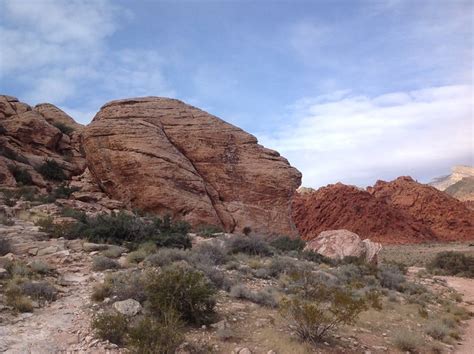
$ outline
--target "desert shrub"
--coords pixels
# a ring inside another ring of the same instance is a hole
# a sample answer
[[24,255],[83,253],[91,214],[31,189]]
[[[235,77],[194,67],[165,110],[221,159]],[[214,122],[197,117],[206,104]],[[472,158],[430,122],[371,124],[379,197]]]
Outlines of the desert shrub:
[[298,267],[297,262],[293,259],[288,257],[278,256],[273,258],[272,258],[268,267],[268,275],[272,277],[276,277],[283,273],[286,274],[297,271]]
[[108,297],[113,297],[117,301],[125,300],[130,298],[140,302],[146,301],[146,297],[144,283],[141,272],[118,272],[111,274],[107,274],[103,283],[95,285],[93,289],[92,298],[95,301],[101,301]]
[[449,335],[450,329],[441,321],[432,321],[427,324],[425,330],[426,334],[437,340],[442,340]]
[[75,236],[74,228],[76,224],[64,223],[55,223],[53,217],[49,216],[36,220],[35,225],[39,226],[39,231],[44,232],[53,238],[58,238],[63,237],[69,239]]
[[[70,187],[67,183],[63,183],[56,187],[53,192],[53,195],[55,199],[67,199],[75,192],[79,191],[81,189],[78,187]],[[75,210],[73,209],[72,209],[70,210]]]
[[30,297],[34,300],[38,300],[53,301],[56,299],[58,292],[56,288],[46,281],[36,282],[26,281],[28,282],[21,283],[19,286],[21,293]]
[[270,243],[271,246],[282,252],[297,251],[302,251],[305,246],[305,241],[299,238],[291,238],[287,236],[281,236],[272,240]]
[[214,225],[202,225],[198,227],[196,231],[198,235],[202,237],[209,238],[215,237],[216,232],[217,233],[221,233],[223,232],[222,228]]
[[280,303],[280,311],[282,315],[290,324],[300,338],[313,344],[320,342],[329,332],[333,331],[340,325],[353,323],[361,312],[367,308],[364,299],[356,299],[349,291],[336,288],[330,288],[320,285],[313,290],[310,296],[300,294],[291,298],[285,298]]
[[74,128],[64,123],[60,122],[55,122],[52,124],[64,134],[66,135],[70,135],[73,131],[74,133]]
[[1,146],[0,149],[0,155],[2,155],[7,158],[11,160],[13,160],[26,164],[28,164],[28,161],[24,156],[20,155],[15,151],[5,146]]
[[206,324],[214,318],[215,297],[216,290],[202,272],[194,270],[188,267],[180,265],[172,265],[165,268],[160,272],[149,271],[145,288],[151,311],[156,314],[160,314],[165,309],[175,310],[185,322],[196,324]]
[[[15,224],[14,220],[2,214],[1,216],[0,214],[0,224],[3,225],[7,226],[11,226]],[[1,250],[1,245],[0,248]],[[1,244],[1,240],[0,242]]]
[[301,252],[301,258],[308,261],[319,264],[325,263],[323,264],[333,265],[335,262],[331,259],[323,255],[313,251],[309,250]]
[[15,311],[22,312],[33,312],[33,305],[30,299],[23,295],[20,288],[16,285],[10,284],[7,288],[5,292],[5,301],[6,305],[11,306]]
[[95,271],[103,271],[109,269],[118,269],[120,268],[120,264],[116,261],[107,257],[103,256],[97,256],[93,258],[92,265],[92,269]]
[[0,236],[0,256],[3,256],[11,252],[11,246],[10,241]]
[[208,263],[214,265],[218,265],[225,264],[228,259],[227,251],[220,245],[216,243],[204,242],[206,243],[201,243],[196,246],[192,249],[192,257],[195,262],[202,263]]
[[247,226],[245,226],[242,231],[245,236],[249,236],[252,232],[252,231],[251,227]]
[[239,284],[233,286],[230,290],[230,295],[235,298],[247,300],[260,305],[271,307],[277,307],[278,303],[276,296],[275,290],[271,288],[265,288],[261,290],[256,291],[252,291],[243,285]]
[[167,311],[158,318],[145,317],[140,320],[133,326],[129,330],[129,339],[128,343],[135,352],[140,353],[157,353],[170,354],[174,353],[178,347],[184,340],[183,327],[178,315],[172,311]]
[[147,241],[152,241],[157,247],[173,247],[186,249],[191,247],[191,241],[187,233],[189,228],[188,224],[181,222],[172,222],[170,218],[166,217],[162,219],[158,218],[143,218],[122,211],[118,213],[103,214],[92,217],[88,217],[78,224],[74,234],[85,236],[90,242],[120,244],[125,243],[135,247],[138,245]]
[[269,245],[262,237],[256,236],[248,237],[250,236],[235,236],[226,241],[226,246],[229,254],[243,253],[250,255],[271,256],[273,253]]
[[155,253],[150,255],[145,259],[145,263],[149,264],[153,266],[160,267],[171,264],[171,263],[183,260],[188,260],[189,256],[189,252],[181,249],[177,249],[161,248]]
[[120,257],[125,250],[124,248],[119,246],[113,245],[109,245],[107,249],[102,251],[101,254],[106,257],[111,258],[116,258]]
[[377,275],[378,278],[382,287],[389,289],[395,290],[399,291],[403,289],[403,285],[405,284],[406,280],[405,276],[398,267],[388,264],[384,264],[379,267]]
[[137,263],[137,264],[143,261],[150,255],[156,252],[158,248],[157,247],[155,243],[151,241],[149,241],[140,245],[137,250],[130,253],[127,257],[127,261],[130,263]]
[[49,274],[53,272],[53,268],[46,263],[40,260],[33,260],[29,265],[33,272],[43,275]]
[[373,308],[377,310],[382,310],[383,307],[381,299],[382,297],[382,293],[376,290],[373,290],[368,292],[365,295],[365,297],[367,301],[370,305]]
[[226,290],[224,291],[229,291],[234,284],[234,279],[230,277],[223,272],[212,265],[205,263],[198,263],[194,265],[199,271],[203,272],[206,276],[216,288]]
[[62,168],[60,164],[54,160],[50,159],[47,159],[40,167],[39,165],[38,171],[42,176],[49,180],[60,181],[66,180],[68,178],[67,177]]
[[29,267],[24,263],[22,261],[16,260],[15,261],[8,263],[5,268],[9,273],[12,278],[16,277],[19,278],[26,278],[30,276],[31,275],[31,271]]
[[15,179],[17,183],[24,185],[32,185],[33,181],[31,176],[29,172],[24,168],[14,165],[9,165],[8,168],[11,173]]
[[124,315],[117,313],[103,313],[97,315],[92,321],[91,326],[93,330],[98,337],[103,340],[107,340],[114,344],[121,345],[124,343],[126,334],[128,330],[128,323],[127,319]]
[[450,251],[438,253],[432,261],[428,263],[427,268],[429,271],[435,274],[464,276],[465,277],[474,278],[474,256],[469,256],[462,253]]
[[400,330],[395,332],[394,336],[393,341],[396,347],[405,352],[416,352],[420,347],[424,345],[423,339],[415,332],[407,330]]

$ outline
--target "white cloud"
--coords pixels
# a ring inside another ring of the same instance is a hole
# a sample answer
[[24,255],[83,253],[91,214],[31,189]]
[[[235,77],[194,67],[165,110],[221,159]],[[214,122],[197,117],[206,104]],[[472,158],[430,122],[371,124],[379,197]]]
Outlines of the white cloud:
[[414,177],[423,177],[422,173],[427,170],[435,170],[443,163],[462,160],[470,157],[473,163],[473,86],[453,86],[433,87],[428,89],[406,92],[394,92],[375,97],[359,96],[351,94],[317,97],[312,100],[308,98],[292,106],[292,124],[270,135],[260,135],[260,139],[263,144],[278,151],[303,172],[303,184],[311,186],[318,186],[339,181],[356,184],[371,183],[380,178],[391,178],[405,174],[415,174]]
[[135,50],[127,49],[114,50],[108,43],[109,37],[115,33],[124,19],[130,18],[130,13],[110,0],[38,0],[22,1],[0,0],[0,12],[3,19],[0,25],[0,78],[12,77],[25,88],[21,98],[30,103],[49,102],[62,106],[67,106],[78,112],[77,108],[68,106],[68,100],[74,99],[79,104],[87,103],[81,108],[85,113],[97,108],[107,100],[132,96],[151,95],[173,95],[174,91],[168,88],[163,72],[164,60],[157,52],[144,49]]

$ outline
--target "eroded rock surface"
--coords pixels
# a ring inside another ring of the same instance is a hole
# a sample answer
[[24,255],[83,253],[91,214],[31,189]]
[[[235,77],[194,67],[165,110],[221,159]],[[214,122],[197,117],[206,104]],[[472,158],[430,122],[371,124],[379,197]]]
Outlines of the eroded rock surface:
[[290,202],[294,192],[300,184],[301,174],[276,152],[258,145],[256,137],[203,111],[177,100],[153,97],[114,101],[104,105],[84,133],[84,146],[90,171],[103,190],[110,196],[136,208],[163,215],[168,213],[175,217],[184,219],[193,225],[208,224],[221,226],[224,230],[240,232],[246,225],[258,232],[294,235],[295,231],[290,218]]
[[[55,106],[48,104],[43,104],[33,107],[13,97],[0,95],[0,185],[7,186],[15,186],[16,182],[13,173],[11,172],[12,166],[28,172],[32,179],[32,184],[41,187],[46,187],[49,183],[37,170],[47,159],[57,161],[67,177],[81,173],[85,167],[85,160],[80,151],[80,131],[83,127],[75,122],[72,118]],[[69,130],[64,133],[60,128]]]
[[400,177],[395,180],[390,182],[379,181],[372,187],[367,190],[375,197],[408,214],[413,218],[430,228],[437,236],[441,241],[451,241],[474,240],[474,211],[469,209],[465,204],[454,198],[430,186],[418,183],[409,177]]
[[416,220],[409,214],[377,198],[366,191],[355,187],[339,183],[321,188],[313,192],[295,195],[293,206],[293,218],[302,238],[309,241],[317,237],[321,232],[329,230],[345,229],[376,242],[387,244],[408,243],[417,243],[437,239],[432,231],[421,222]]

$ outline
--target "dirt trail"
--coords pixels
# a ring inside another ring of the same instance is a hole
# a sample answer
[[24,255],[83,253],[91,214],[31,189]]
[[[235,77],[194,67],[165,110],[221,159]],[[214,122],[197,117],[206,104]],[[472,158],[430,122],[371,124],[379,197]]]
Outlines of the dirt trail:
[[[466,308],[472,312],[474,312],[474,279],[462,278],[458,277],[446,276],[438,277],[446,280],[448,285],[463,295],[463,304]],[[465,354],[474,354],[474,318],[471,318],[467,323],[463,337],[463,341],[461,345],[456,348],[456,353]]]
[[[44,307],[37,308],[31,313],[24,313],[14,316],[0,309],[0,352],[13,353],[51,353],[64,351],[85,352],[97,351],[102,352],[112,349],[113,345],[100,342],[92,337],[89,325],[92,312],[90,305],[90,296],[93,284],[100,275],[91,271],[92,255],[83,251],[78,242],[59,239],[48,239],[31,223],[17,219],[14,226],[8,227],[0,225],[0,234],[11,241],[16,258],[28,262],[35,260],[40,260],[54,266],[57,272],[55,278],[49,278],[60,292],[57,300]],[[30,251],[35,249],[38,255],[33,256]]]

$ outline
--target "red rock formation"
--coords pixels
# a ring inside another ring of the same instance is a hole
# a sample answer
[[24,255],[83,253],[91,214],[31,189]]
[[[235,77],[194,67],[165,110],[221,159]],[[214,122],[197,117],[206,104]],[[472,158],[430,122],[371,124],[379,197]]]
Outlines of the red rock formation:
[[372,187],[368,188],[369,192],[378,199],[383,201],[398,209],[403,211],[433,230],[440,240],[448,241],[463,240],[474,240],[474,211],[470,210],[465,204],[443,192],[440,191],[430,186],[418,183],[409,177],[400,177],[395,180],[390,182],[379,181]]
[[173,216],[185,219],[194,225],[203,224],[221,225],[226,231],[241,232],[247,225],[257,232],[295,235],[295,230],[290,219],[290,201],[296,188],[300,185],[301,174],[276,152],[258,145],[255,137],[205,112],[177,100],[152,97],[113,101],[103,106],[90,125],[85,129],[83,147],[86,153],[89,169],[103,190],[110,196],[136,208],[160,214],[169,213]]
[[[35,185],[43,188],[51,182],[45,180],[36,170],[47,159],[55,160],[63,169],[66,175],[70,176],[81,173],[85,167],[85,160],[80,152],[78,131],[83,127],[74,122],[72,118],[55,106],[43,104],[33,108],[11,96],[0,96],[0,184],[6,186],[12,186],[16,184],[7,166],[15,166],[27,170],[31,176]],[[77,130],[65,135],[56,125],[61,122]]]
[[296,195],[293,204],[293,219],[303,239],[311,240],[317,237],[321,232],[329,230],[344,229],[354,232],[364,239],[368,238],[373,241],[388,244],[416,243],[437,239],[432,231],[408,214],[363,190],[339,183],[334,185],[329,185],[310,193]]

